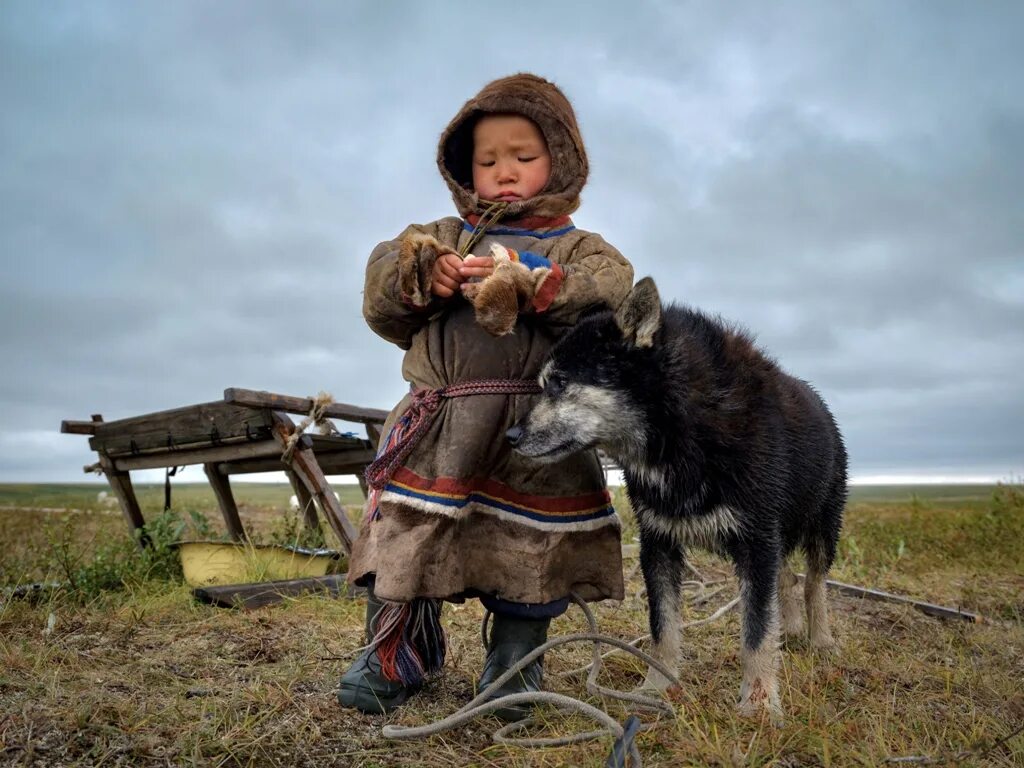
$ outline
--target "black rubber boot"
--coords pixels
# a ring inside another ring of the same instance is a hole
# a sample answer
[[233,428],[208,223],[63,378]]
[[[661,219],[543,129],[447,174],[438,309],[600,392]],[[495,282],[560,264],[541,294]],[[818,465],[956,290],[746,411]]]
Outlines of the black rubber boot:
[[[482,675],[478,683],[478,692],[484,690],[529,653],[545,643],[551,618],[523,619],[500,614],[492,614],[492,625],[488,651]],[[543,655],[532,662],[490,696],[488,700],[515,693],[536,692],[542,690],[543,674]],[[509,722],[523,719],[531,713],[533,705],[523,704],[500,708],[493,713],[501,719]]]
[[[365,713],[380,714],[389,712],[403,703],[414,692],[400,682],[389,681],[381,675],[381,664],[374,649],[366,649],[340,678],[338,700],[342,707],[355,708]],[[384,604],[376,599],[371,589],[368,596],[365,629],[365,643],[369,643],[373,636],[373,620]]]

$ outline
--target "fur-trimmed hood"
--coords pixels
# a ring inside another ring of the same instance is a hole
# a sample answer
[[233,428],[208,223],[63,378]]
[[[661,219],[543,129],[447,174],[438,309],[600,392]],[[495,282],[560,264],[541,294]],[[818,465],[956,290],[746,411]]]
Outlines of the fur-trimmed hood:
[[472,188],[472,130],[479,116],[490,113],[512,113],[522,115],[534,121],[542,131],[551,156],[551,173],[547,184],[540,194],[530,199],[511,203],[506,210],[505,219],[518,219],[527,216],[555,217],[570,214],[578,208],[582,189],[586,182],[589,170],[585,149],[571,104],[558,87],[543,78],[525,72],[492,81],[465,104],[441,135],[437,155],[438,168],[450,190],[459,213],[464,218],[483,211],[486,207]]

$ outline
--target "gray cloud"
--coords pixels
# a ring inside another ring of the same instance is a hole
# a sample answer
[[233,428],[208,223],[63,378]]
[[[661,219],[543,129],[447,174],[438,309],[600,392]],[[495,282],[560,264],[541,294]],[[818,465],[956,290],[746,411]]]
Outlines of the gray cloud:
[[697,305],[744,325],[790,371],[814,382],[832,402],[848,437],[855,473],[1010,475],[1024,469],[1020,389],[1024,360],[1024,223],[1022,58],[1016,38],[1024,12],[1017,4],[871,3],[848,7],[803,3],[737,5],[646,3],[622,10],[564,3],[544,10],[546,22],[508,35],[509,19],[487,19],[477,4],[351,3],[284,7],[274,3],[76,4],[8,2],[0,15],[0,355],[0,480],[75,480],[89,458],[84,439],[56,434],[60,418],[119,417],[217,398],[226,385],[304,394],[327,388],[340,400],[388,409],[401,396],[400,351],[373,336],[360,316],[362,268],[371,247],[409,224],[451,214],[451,204],[433,165],[436,137],[463,100],[489,78],[528,68],[561,83],[576,104],[594,169],[577,224],[601,232],[657,281],[665,297]]

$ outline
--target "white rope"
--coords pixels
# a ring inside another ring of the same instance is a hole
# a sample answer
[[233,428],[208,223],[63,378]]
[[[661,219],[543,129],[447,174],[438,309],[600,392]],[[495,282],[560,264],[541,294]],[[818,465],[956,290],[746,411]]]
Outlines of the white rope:
[[[616,738],[623,737],[623,727],[614,718],[594,706],[568,696],[546,691],[511,694],[487,701],[488,697],[541,655],[556,647],[579,642],[590,642],[593,646],[593,661],[587,667],[557,676],[565,677],[589,670],[586,686],[589,693],[628,702],[641,709],[654,712],[675,719],[675,711],[672,705],[662,699],[639,693],[620,691],[597,684],[603,658],[613,653],[625,650],[665,676],[673,686],[679,686],[678,678],[663,663],[634,647],[649,636],[628,642],[598,632],[596,620],[589,606],[574,593],[571,598],[584,612],[590,631],[553,638],[526,655],[466,705],[451,715],[439,721],[421,726],[385,725],[381,734],[388,739],[412,739],[425,738],[449,730],[490,711],[514,705],[548,703],[565,712],[578,712],[598,722],[603,729],[556,737],[512,738],[508,733],[524,729],[538,721],[536,717],[530,717],[504,726],[493,734],[495,742],[527,747],[563,746],[597,738],[610,734]],[[738,597],[705,619],[688,622],[684,626],[696,626],[716,620],[738,604]],[[639,768],[642,764],[636,743],[630,743],[629,752],[633,767]],[[485,644],[489,611],[481,625]],[[602,655],[600,651],[602,645],[612,645],[614,650]],[[656,726],[659,720],[641,726],[643,730]]]

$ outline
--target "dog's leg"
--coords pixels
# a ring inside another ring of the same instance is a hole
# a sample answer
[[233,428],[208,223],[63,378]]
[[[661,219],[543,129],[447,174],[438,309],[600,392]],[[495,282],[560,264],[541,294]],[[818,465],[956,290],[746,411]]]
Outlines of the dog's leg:
[[740,715],[755,716],[767,712],[774,723],[780,721],[782,713],[778,690],[778,668],[780,660],[779,639],[779,616],[777,592],[780,565],[776,549],[769,545],[760,546],[756,543],[737,560],[743,610],[741,640],[741,654],[743,669],[739,708]]
[[781,567],[778,580],[778,589],[779,611],[781,618],[783,634],[790,637],[799,637],[804,631],[804,619],[803,608],[800,598],[800,592],[798,580],[788,563],[784,561]]
[[[653,529],[644,523],[641,516],[640,535],[640,562],[645,581],[649,608],[649,617],[653,648],[652,655],[674,673],[678,670],[681,616],[680,611],[681,584],[684,561],[682,548],[675,538],[663,530]],[[649,668],[642,688],[665,691],[672,682],[654,668]]]
[[821,649],[831,649],[834,645],[834,640],[829,627],[825,580],[828,568],[824,564],[824,557],[812,548],[808,551],[807,558],[808,566],[804,586],[804,593],[809,631],[809,637],[812,648]]

